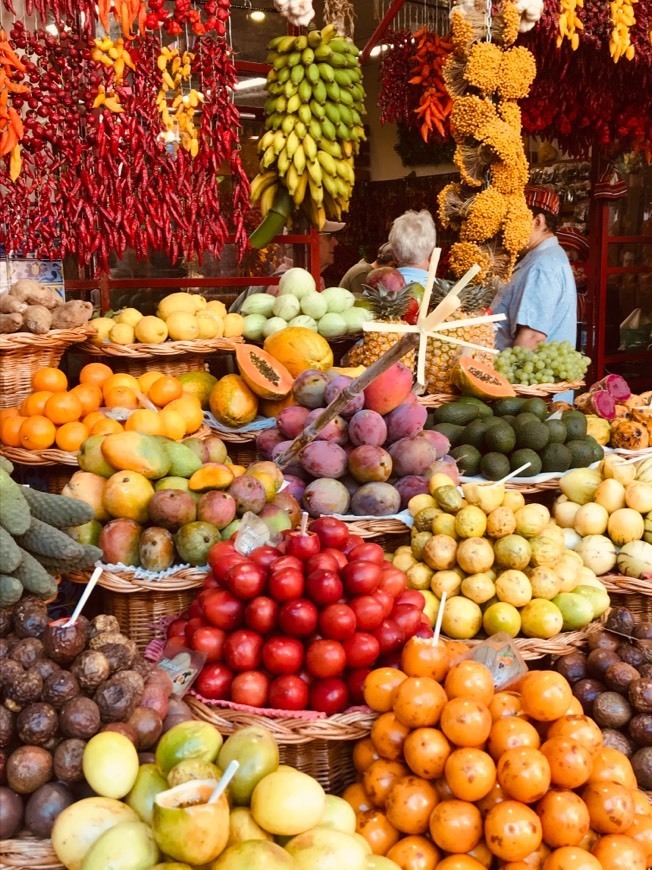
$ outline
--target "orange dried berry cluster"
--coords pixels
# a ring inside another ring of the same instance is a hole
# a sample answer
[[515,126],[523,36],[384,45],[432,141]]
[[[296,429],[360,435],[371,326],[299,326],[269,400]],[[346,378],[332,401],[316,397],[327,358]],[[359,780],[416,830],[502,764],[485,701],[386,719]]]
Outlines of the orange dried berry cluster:
[[521,15],[515,3],[511,2],[504,2],[499,11],[494,17],[495,41],[505,47],[511,47],[518,37]]
[[460,233],[460,241],[483,242],[495,236],[500,230],[508,210],[508,203],[504,196],[494,188],[488,187],[473,197],[469,205]]
[[523,99],[528,93],[536,75],[536,64],[532,54],[526,47],[518,46],[503,52],[498,90],[501,97],[506,100],[516,100]]
[[510,164],[502,161],[498,161],[491,164],[490,173],[491,184],[502,193],[506,195],[515,194],[520,191],[522,191],[528,180],[528,167],[524,156],[521,156],[518,160]]
[[528,243],[532,227],[532,216],[523,194],[519,193],[506,200],[507,208],[502,230],[504,247],[509,253],[515,256],[523,250]]
[[496,119],[476,132],[476,137],[499,159],[505,162],[510,163],[517,161],[523,150],[522,142],[519,133],[502,120]]
[[464,79],[469,85],[487,95],[493,94],[501,82],[501,72],[503,57],[502,49],[493,43],[484,42],[473,45],[470,49],[464,71]]
[[464,198],[461,184],[457,183],[450,183],[443,188],[438,195],[437,199],[438,203],[438,214],[441,225],[447,228],[459,222],[459,212],[464,202]]
[[511,101],[502,101],[498,106],[498,111],[500,118],[520,135],[522,127],[522,116],[520,108],[517,102]]
[[482,283],[489,275],[492,262],[489,252],[484,249],[479,245],[468,241],[462,241],[454,243],[451,247],[449,258],[451,272],[458,278],[462,277],[475,263],[480,267],[480,271],[475,279],[476,283]]
[[474,42],[476,36],[474,27],[460,8],[457,7],[452,10],[450,18],[451,28],[451,35],[453,50],[457,54],[462,55],[466,55],[470,45]]
[[488,100],[475,95],[458,97],[454,101],[453,108],[451,114],[451,124],[455,141],[462,142],[468,138],[477,138],[478,131],[486,127],[491,123],[498,120],[497,112],[493,104]]

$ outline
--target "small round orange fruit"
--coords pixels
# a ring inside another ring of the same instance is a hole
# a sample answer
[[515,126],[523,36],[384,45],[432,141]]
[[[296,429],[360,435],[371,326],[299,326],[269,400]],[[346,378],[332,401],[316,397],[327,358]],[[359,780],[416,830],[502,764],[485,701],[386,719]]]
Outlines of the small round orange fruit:
[[645,870],[647,864],[644,848],[636,841],[627,836],[615,834],[599,837],[593,847],[591,853],[599,862],[603,870]]
[[147,395],[150,388],[155,381],[165,376],[163,373],[158,371],[148,371],[138,377],[138,381],[141,392]]
[[373,762],[368,769],[364,772],[362,782],[366,796],[373,806],[384,808],[391,787],[402,778],[409,774],[409,770],[400,761],[389,761],[382,758]]
[[630,761],[623,753],[610,747],[602,746],[594,757],[591,773],[588,782],[593,783],[606,781],[617,783],[631,789],[637,789],[637,781]]
[[163,426],[159,413],[150,409],[141,409],[133,411],[127,419],[124,427],[126,431],[134,431],[142,434],[155,435],[159,435],[163,434]]
[[81,422],[69,422],[58,428],[56,433],[55,440],[57,446],[62,450],[73,453],[77,452],[83,443],[89,436],[89,430],[87,426]]
[[582,798],[586,805],[590,816],[591,828],[601,834],[623,834],[634,822],[634,805],[631,790],[623,785],[607,781],[591,783],[582,791]]
[[365,679],[363,689],[364,702],[373,710],[380,713],[392,711],[392,697],[394,690],[407,676],[403,671],[389,667],[383,667],[372,670]]
[[550,767],[552,784],[561,788],[574,789],[583,785],[588,781],[592,768],[592,757],[589,750],[575,741],[565,737],[551,737],[541,746],[541,752],[547,757]]
[[404,742],[411,730],[399,720],[395,713],[387,712],[378,717],[372,726],[371,733],[371,738],[378,753],[382,757],[389,760],[395,760],[401,757]]
[[172,440],[179,441],[185,437],[186,433],[186,425],[182,415],[178,412],[167,407],[158,412],[163,430],[162,434]]
[[105,419],[97,421],[93,426],[90,433],[92,435],[105,435],[118,433],[124,431],[123,426],[117,421],[106,417]]
[[414,636],[405,644],[401,657],[401,669],[410,677],[430,677],[440,682],[444,679],[449,667],[449,658],[447,648],[442,642],[434,644],[428,639],[419,638]]
[[101,387],[106,380],[114,374],[108,365],[101,363],[89,363],[82,368],[79,374],[79,384],[92,384]]
[[501,718],[493,722],[488,741],[488,751],[496,762],[507,750],[522,747],[539,748],[540,742],[539,734],[533,725],[524,718],[515,716]]
[[437,779],[443,774],[445,762],[452,750],[450,743],[440,730],[433,728],[418,728],[411,732],[406,738],[403,745],[403,752],[405,760],[412,772],[423,778],[431,780]]
[[517,862],[508,862],[500,866],[502,870],[542,870],[545,860],[551,851],[548,846],[542,843],[538,849],[533,852],[521,861]]
[[[625,832],[626,836],[633,838],[644,850],[646,857],[646,862],[648,867],[652,866],[652,819],[649,814],[641,815],[636,814],[632,826]],[[641,794],[638,790],[636,794]],[[643,796],[646,801],[647,799]]]
[[407,775],[393,784],[387,797],[385,811],[388,821],[398,830],[405,834],[423,834],[427,832],[430,815],[439,801],[438,795],[432,784],[428,781],[412,775]]
[[552,851],[543,864],[543,870],[603,870],[601,863],[587,851],[579,847],[564,847]]
[[445,689],[449,699],[464,697],[481,702],[488,706],[494,696],[494,686],[492,674],[486,666],[469,658],[452,666],[448,672],[445,681]]
[[393,861],[403,870],[436,870],[440,857],[440,852],[430,840],[422,836],[407,836],[398,841],[388,852],[386,857]]
[[565,715],[573,696],[570,686],[563,676],[553,671],[529,671],[522,680],[520,690],[522,707],[525,714],[541,722],[549,722]]
[[494,855],[504,861],[519,861],[524,859],[531,853],[538,849],[542,841],[542,830],[540,821],[536,813],[529,807],[517,801],[510,800],[497,803],[488,813],[485,820],[485,841]]
[[580,845],[590,828],[590,821],[588,809],[580,797],[571,790],[551,789],[541,800],[536,807],[537,813],[541,821],[544,841],[549,847],[556,848]]
[[75,422],[79,420],[83,414],[83,407],[80,399],[71,392],[64,392],[62,393],[55,393],[46,401],[44,409],[44,415],[50,419],[55,425],[62,425],[66,423]]
[[189,435],[197,431],[203,425],[203,411],[199,399],[194,395],[187,394],[182,392],[182,396],[170,402],[165,407],[180,413],[184,420],[186,425],[186,434]]
[[389,821],[384,813],[377,808],[356,814],[356,832],[366,840],[374,855],[386,855],[387,851],[399,840],[400,835],[398,831]]
[[36,415],[31,417],[25,418],[19,429],[19,434],[20,446],[28,450],[41,450],[49,448],[54,444],[56,435],[56,428],[50,419],[44,416]]
[[37,391],[27,396],[23,401],[20,407],[20,412],[22,416],[27,416],[44,415],[46,402],[55,394],[51,391]]
[[496,781],[486,796],[477,802],[477,806],[484,818],[491,808],[502,801],[510,799],[509,797],[500,784]]
[[492,722],[488,707],[483,703],[467,698],[456,698],[449,701],[443,708],[440,719],[440,727],[446,737],[453,743],[460,747],[469,746],[482,746],[487,739],[491,730]]
[[165,375],[154,380],[150,386],[147,394],[149,399],[159,407],[164,407],[174,400],[180,398],[183,393],[182,383],[175,377]]
[[647,798],[646,794],[637,788],[632,791],[632,795],[634,803],[635,814],[652,818],[652,806]]
[[43,367],[35,372],[32,376],[31,385],[33,390],[38,391],[65,392],[68,386],[67,376],[59,369],[54,367]]
[[448,758],[445,765],[445,777],[455,797],[463,801],[476,802],[487,796],[491,790],[496,780],[496,769],[493,759],[485,752],[476,748],[468,747],[455,750]]
[[514,749],[510,749],[501,755],[497,765],[497,779],[505,791],[513,798],[526,804],[533,803],[541,799],[549,789],[551,779],[550,766],[545,756],[537,749],[530,747],[519,747]]
[[429,677],[409,677],[397,686],[392,697],[392,708],[399,721],[410,728],[428,727],[436,725],[443,709],[448,700],[446,693],[440,683]]
[[91,430],[95,424],[101,420],[107,419],[106,415],[101,411],[93,411],[83,417],[81,422],[86,425],[89,430]]
[[551,724],[548,730],[548,738],[564,737],[572,740],[580,744],[594,756],[602,748],[603,738],[602,733],[598,725],[590,718],[582,714],[566,714]]
[[374,761],[378,760],[379,756],[370,737],[358,740],[355,744],[353,751],[353,761],[356,771],[360,774],[364,773]]
[[471,803],[456,799],[441,802],[435,807],[430,818],[429,827],[430,835],[437,846],[446,852],[455,853],[468,853],[477,845],[483,835],[483,825],[480,811]]
[[106,399],[106,393],[116,387],[127,387],[135,393],[139,391],[139,384],[137,379],[128,373],[120,372],[119,373],[113,374],[102,383],[102,390]]
[[364,812],[372,808],[372,803],[366,793],[362,784],[356,781],[347,787],[342,794],[342,798],[347,801],[356,813]]
[[0,423],[0,440],[4,445],[12,447],[21,447],[20,433],[20,429],[23,422],[29,418],[19,415],[6,418]]
[[448,856],[437,864],[437,870],[483,870],[486,865],[470,855],[458,854],[454,854]]
[[522,708],[520,696],[516,693],[505,691],[495,693],[495,694],[488,706],[493,720],[495,721],[502,718],[519,716],[522,712]]
[[134,410],[138,408],[139,404],[136,392],[129,387],[119,385],[108,389],[104,389],[104,398],[105,406],[110,409],[115,408],[122,408],[130,410]]
[[9,408],[0,409],[0,424],[3,420],[20,415],[18,407],[11,407]]
[[82,405],[82,410],[84,415],[97,410],[102,405],[103,399],[103,394],[101,389],[98,385],[91,383],[86,384],[81,384],[73,388],[70,392],[78,398]]
[[494,857],[485,842],[482,839],[473,849],[469,850],[468,855],[481,863],[488,870],[493,867],[494,861]]

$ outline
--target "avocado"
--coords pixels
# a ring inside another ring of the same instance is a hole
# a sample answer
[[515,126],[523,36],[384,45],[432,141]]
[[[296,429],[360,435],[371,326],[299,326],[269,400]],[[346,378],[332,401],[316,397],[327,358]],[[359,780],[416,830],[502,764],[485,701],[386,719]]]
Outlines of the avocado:
[[539,420],[544,421],[549,415],[548,407],[545,401],[541,398],[535,398],[527,399],[520,411],[534,414]]
[[465,426],[475,420],[479,417],[479,409],[473,405],[463,403],[456,401],[450,403],[446,403],[436,408],[433,414],[433,418],[436,424],[443,423],[450,423]]
[[481,473],[486,479],[496,481],[501,479],[510,473],[510,463],[508,458],[501,453],[494,452],[490,452],[483,457],[481,463]]
[[511,426],[513,428],[515,427],[516,419],[517,418],[513,415],[503,415],[500,419],[504,422]]
[[531,422],[540,422],[538,417],[530,412],[520,412],[516,417],[515,425],[520,427],[526,423]]
[[478,417],[481,419],[493,416],[494,413],[490,406],[480,399],[473,396],[462,396],[457,401],[457,403],[472,405],[478,409]]
[[540,456],[543,472],[565,472],[570,468],[572,460],[572,455],[570,450],[563,444],[551,442],[542,450]]
[[485,446],[490,451],[505,454],[511,453],[515,446],[516,442],[516,436],[512,427],[502,422],[500,425],[490,427],[485,433]]
[[527,400],[522,397],[507,397],[496,400],[493,405],[493,412],[496,416],[515,415],[519,414]]
[[504,421],[500,418],[493,416],[485,418],[481,419],[485,426],[485,432],[489,430],[490,428],[504,425]]
[[480,470],[480,465],[482,457],[480,452],[475,446],[468,444],[463,444],[450,451],[450,454],[457,462],[460,474],[467,476],[473,476],[478,474]]
[[542,463],[541,459],[537,453],[530,449],[525,448],[514,451],[510,457],[510,467],[512,471],[522,466],[526,463],[530,462],[530,467],[521,473],[523,477],[532,477],[542,472]]
[[604,457],[604,450],[603,446],[599,444],[593,436],[587,435],[583,440],[590,445],[593,451],[593,462],[597,462],[601,461]]
[[593,463],[593,448],[588,442],[578,439],[568,441],[565,445],[571,453],[571,467],[575,468],[580,467],[587,467]]
[[566,425],[568,440],[582,438],[587,434],[587,424],[586,417],[583,413],[573,410],[562,412],[562,422]]
[[475,420],[466,426],[462,434],[461,441],[462,444],[470,444],[480,450],[482,450],[484,442],[484,436],[486,429],[486,425],[484,420]]
[[452,447],[457,446],[460,442],[461,437],[464,430],[463,426],[450,423],[439,423],[432,427],[433,431],[438,432],[446,437],[449,441]]
[[540,451],[548,444],[549,438],[549,431],[545,424],[538,420],[530,422],[518,427],[516,431],[516,443],[519,448],[529,448],[536,452]]
[[551,420],[546,420],[545,424],[549,431],[550,443],[564,444],[567,438],[567,432],[565,424],[560,420],[555,419]]

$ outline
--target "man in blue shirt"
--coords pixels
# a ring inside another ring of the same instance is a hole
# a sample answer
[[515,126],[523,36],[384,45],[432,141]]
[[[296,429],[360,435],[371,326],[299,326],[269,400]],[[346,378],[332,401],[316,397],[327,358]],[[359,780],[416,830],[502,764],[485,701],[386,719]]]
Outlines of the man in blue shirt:
[[409,210],[394,220],[389,235],[389,243],[392,249],[400,273],[408,284],[415,282],[424,286],[427,279],[429,265],[436,243],[436,234],[435,225],[431,214],[426,210],[417,211]]

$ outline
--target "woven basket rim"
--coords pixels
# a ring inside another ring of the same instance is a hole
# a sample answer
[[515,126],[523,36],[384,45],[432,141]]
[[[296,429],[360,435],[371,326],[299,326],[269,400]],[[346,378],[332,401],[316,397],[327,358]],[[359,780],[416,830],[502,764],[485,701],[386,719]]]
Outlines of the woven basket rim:
[[59,862],[50,839],[39,839],[29,834],[25,833],[14,838],[0,840],[0,868],[23,868],[28,866],[32,870],[64,870],[64,865]]
[[[181,591],[201,587],[207,575],[206,570],[193,567],[181,569],[159,580],[148,580],[134,577],[133,572],[121,571],[114,572],[103,570],[98,581],[99,586],[111,592],[130,594],[148,592],[152,594]],[[90,578],[92,570],[85,571],[72,571],[65,574],[66,578],[75,583],[86,584]]]
[[[561,382],[554,384],[520,385],[516,384],[512,385],[517,396],[526,397],[548,397],[563,392],[571,390],[576,390],[585,385],[585,381],[576,381],[572,382]],[[462,398],[461,394],[441,393],[430,393],[418,397],[418,403],[428,408],[455,401]]]
[[379,535],[403,534],[407,531],[409,531],[409,527],[401,521],[394,518],[379,518],[374,520],[366,520],[362,521],[350,520],[345,521],[349,529],[350,534],[355,534],[361,537],[369,537]]
[[27,332],[20,332],[0,335],[0,352],[26,351],[31,353],[40,349],[55,349],[62,346],[67,346],[74,343],[83,342],[94,333],[95,329],[88,324],[70,329],[52,330],[42,335],[37,335]]
[[[513,638],[513,643],[525,660],[533,660],[542,658],[548,655],[560,656],[574,652],[585,643],[588,631],[594,622],[582,630],[563,632],[549,639],[545,639],[518,637]],[[472,648],[483,642],[486,638],[476,638],[462,640],[465,644]],[[455,640],[444,635],[440,636],[445,640]]]
[[211,354],[217,351],[235,351],[236,347],[244,341],[242,337],[229,338],[201,339],[193,341],[167,341],[160,344],[137,343],[124,345],[107,342],[100,345],[96,345],[89,341],[85,341],[79,349],[89,354],[102,357],[121,357],[134,360],[147,359],[154,357],[167,357],[182,356],[191,354],[200,355]]
[[207,431],[206,433],[196,437],[204,438],[210,436],[216,436],[226,443],[237,444],[251,444],[255,443],[257,435],[260,433],[256,431],[241,433],[228,433],[208,427],[206,427]]
[[652,584],[650,580],[633,578],[617,573],[609,573],[599,577],[609,593],[630,594],[636,594],[645,597],[652,597]]
[[77,453],[68,452],[54,448],[50,448],[43,450],[28,450],[24,448],[18,448],[5,445],[0,445],[0,454],[12,462],[17,464],[29,466],[45,466],[62,465],[78,467]]

